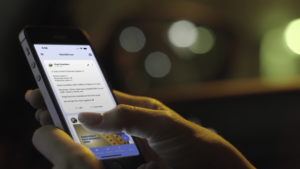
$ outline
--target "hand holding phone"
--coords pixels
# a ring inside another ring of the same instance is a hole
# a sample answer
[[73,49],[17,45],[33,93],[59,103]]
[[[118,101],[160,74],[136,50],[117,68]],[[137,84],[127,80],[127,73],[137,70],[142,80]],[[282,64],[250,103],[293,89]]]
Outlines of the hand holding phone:
[[[37,149],[53,163],[55,168],[96,168],[101,167],[98,159],[101,159],[106,168],[121,169],[156,167],[153,163],[146,167],[142,153],[146,156],[146,161],[156,161],[160,169],[170,167],[174,169],[191,168],[252,168],[251,164],[229,143],[216,134],[183,118],[171,109],[154,99],[127,95],[116,91],[117,101],[103,71],[97,61],[87,38],[81,30],[75,29],[36,27],[26,27],[21,33],[19,37],[28,61],[40,90],[29,91],[26,95],[27,100],[35,107],[44,111],[38,110],[37,116],[42,125],[47,124],[36,131],[33,138],[33,142]],[[147,140],[136,139],[130,135],[145,139]],[[53,127],[51,122],[61,130]],[[79,113],[81,112],[93,112],[91,113]],[[122,104],[118,105],[117,100]]]
[[[88,124],[90,129],[105,132],[116,126],[123,128],[128,130],[130,134],[137,136],[136,140],[147,162],[155,161],[157,165],[150,163],[149,168],[144,168],[146,165],[141,166],[141,169],[165,169],[171,168],[175,169],[190,168],[243,168],[247,169],[254,168],[232,145],[216,134],[204,128],[186,120],[170,109],[155,99],[128,95],[117,91],[113,91],[119,103],[128,105],[113,110],[109,116],[103,116],[103,120],[110,121],[106,124],[96,123]],[[40,129],[45,137],[49,138],[49,142],[45,144],[37,134],[34,135],[34,144],[40,151],[46,147],[50,149],[60,149],[57,147],[49,147],[49,145],[54,145],[58,144],[63,145],[69,143],[60,143],[60,139],[56,139],[57,136],[53,130],[57,130],[46,125]],[[32,106],[41,108],[43,104],[37,99],[41,97],[40,90],[28,91],[27,99]],[[41,124],[49,124],[49,112],[45,110],[36,112]],[[100,114],[83,113],[86,121]],[[50,155],[55,156],[54,151],[42,151],[46,157]],[[73,158],[82,158],[77,154],[73,154]],[[70,163],[74,163],[74,161],[66,159]],[[123,121],[123,123],[119,123],[116,121]],[[62,163],[56,163],[58,166]],[[138,117],[138,121],[134,121]],[[130,123],[133,119],[134,122]]]

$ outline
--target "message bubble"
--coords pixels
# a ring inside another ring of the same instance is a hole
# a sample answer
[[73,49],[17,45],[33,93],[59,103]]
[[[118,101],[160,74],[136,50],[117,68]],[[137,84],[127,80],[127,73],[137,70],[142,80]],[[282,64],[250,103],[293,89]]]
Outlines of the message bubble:
[[84,111],[99,111],[101,112],[109,110],[115,107],[115,103],[110,95],[109,90],[106,86],[102,75],[99,68],[97,66],[92,60],[69,61],[55,60],[45,60],[44,62],[47,72],[48,76],[55,91],[55,93],[65,113],[78,113]]

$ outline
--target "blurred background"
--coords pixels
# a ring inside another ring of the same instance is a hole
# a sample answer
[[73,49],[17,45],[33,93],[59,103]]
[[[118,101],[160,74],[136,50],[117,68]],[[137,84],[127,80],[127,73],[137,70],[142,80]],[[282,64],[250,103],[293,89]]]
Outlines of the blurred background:
[[37,86],[18,40],[18,34],[25,25],[36,25],[78,27],[85,29],[89,34],[91,43],[104,67],[114,89],[131,94],[153,97],[161,101],[189,120],[215,131],[238,148],[256,168],[300,168],[300,60],[300,1],[296,0],[248,0],[244,1],[230,0],[165,0],[161,1],[151,0],[88,0],[65,1],[51,0],[14,0],[8,1],[0,0],[0,51],[1,103],[0,168],[52,168],[51,164],[35,150],[31,142],[32,133],[39,125],[34,116],[35,112],[24,100],[24,95],[27,89],[35,89]]

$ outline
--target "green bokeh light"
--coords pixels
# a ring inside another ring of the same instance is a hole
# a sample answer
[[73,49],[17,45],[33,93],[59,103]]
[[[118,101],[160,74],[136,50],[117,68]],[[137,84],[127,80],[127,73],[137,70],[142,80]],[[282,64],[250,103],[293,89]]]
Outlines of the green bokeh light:
[[200,54],[204,54],[211,50],[215,43],[215,37],[212,31],[209,29],[205,27],[197,27],[197,29],[198,35],[196,40],[189,48],[193,53]]
[[291,21],[288,25],[285,31],[285,40],[287,45],[294,53],[299,54],[300,54],[300,19],[296,19],[296,20]]
[[294,78],[298,73],[298,67],[297,58],[294,53],[291,52],[287,49],[284,38],[284,34],[285,28],[276,28],[266,33],[263,38],[261,43],[260,56],[260,73],[266,83],[273,85],[283,85],[292,82]]

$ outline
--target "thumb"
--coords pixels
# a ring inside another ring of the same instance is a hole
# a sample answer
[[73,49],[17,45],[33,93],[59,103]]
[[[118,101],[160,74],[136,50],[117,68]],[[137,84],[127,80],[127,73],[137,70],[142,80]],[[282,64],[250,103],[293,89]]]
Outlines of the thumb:
[[79,144],[74,142],[71,137],[61,130],[52,125],[46,125],[35,131],[32,141],[34,145],[40,153],[44,155],[49,161],[51,161],[54,166],[53,168],[71,168],[75,169],[86,168],[101,168],[99,161],[88,149],[83,146]]
[[[115,108],[103,114],[97,113],[80,113],[78,118],[82,125],[87,129],[93,132],[100,133],[113,133],[123,131],[130,135],[151,140],[155,138],[163,139],[165,137],[170,137],[172,125],[173,121],[172,119],[177,118],[177,121],[179,115],[174,112],[172,112],[165,110],[155,110],[125,105],[120,104]],[[165,134],[168,133],[168,136]]]

